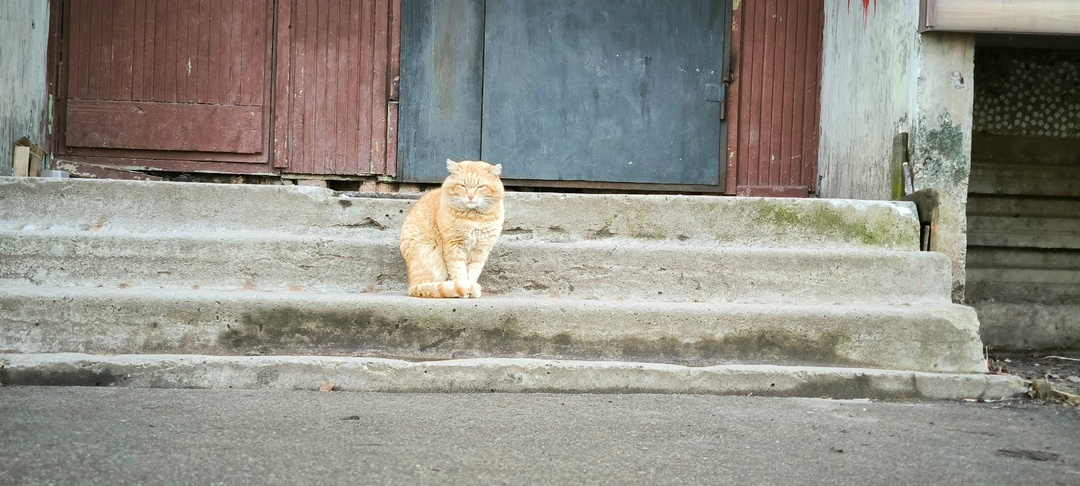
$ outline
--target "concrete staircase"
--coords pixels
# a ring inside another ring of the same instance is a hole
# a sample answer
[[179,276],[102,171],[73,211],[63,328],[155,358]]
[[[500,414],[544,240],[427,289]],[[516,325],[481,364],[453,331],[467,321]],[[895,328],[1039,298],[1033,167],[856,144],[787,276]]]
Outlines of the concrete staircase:
[[480,280],[486,295],[478,300],[430,300],[405,297],[404,265],[397,250],[397,229],[413,198],[347,195],[312,187],[0,178],[0,352],[9,356],[54,353],[256,356],[304,355],[402,359],[416,361],[476,358],[533,358],[705,366],[726,365],[816,366],[956,373],[985,372],[975,312],[950,302],[949,263],[944,255],[918,251],[919,229],[913,205],[902,203],[835,200],[509,193],[505,231]]

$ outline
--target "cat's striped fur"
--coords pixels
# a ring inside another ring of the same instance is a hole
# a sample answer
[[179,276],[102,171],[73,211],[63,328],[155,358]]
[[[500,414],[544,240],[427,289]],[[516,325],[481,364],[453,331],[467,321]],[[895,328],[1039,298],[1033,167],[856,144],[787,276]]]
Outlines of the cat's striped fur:
[[504,217],[503,201],[504,190],[500,177],[502,166],[479,161],[457,162],[447,159],[447,167],[450,174],[441,187],[426,194],[417,201],[406,215],[400,234],[400,249],[406,263],[409,296],[443,298],[450,297],[479,298],[482,290],[477,280],[502,229]]

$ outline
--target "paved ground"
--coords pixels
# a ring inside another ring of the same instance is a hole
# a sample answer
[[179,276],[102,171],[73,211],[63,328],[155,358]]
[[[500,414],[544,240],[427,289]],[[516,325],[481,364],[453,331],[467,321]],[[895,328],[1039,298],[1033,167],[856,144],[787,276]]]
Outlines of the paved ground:
[[0,389],[0,476],[8,484],[737,484],[1080,484],[1080,409],[1018,401],[992,403],[835,401],[812,399],[663,395],[413,394],[54,387],[9,387]]
[[1010,353],[991,353],[990,358],[990,368],[993,372],[1009,374],[1028,380],[1044,379],[1050,382],[1053,388],[1076,395],[1080,395],[1080,351],[1048,351],[1044,352]]

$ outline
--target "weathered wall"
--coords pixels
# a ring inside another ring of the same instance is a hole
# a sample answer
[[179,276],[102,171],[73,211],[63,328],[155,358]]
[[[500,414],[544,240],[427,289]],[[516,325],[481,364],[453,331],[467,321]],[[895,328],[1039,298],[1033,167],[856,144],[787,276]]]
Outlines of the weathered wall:
[[972,171],[968,202],[969,238],[967,300],[980,314],[982,338],[986,345],[1000,350],[1080,348],[1080,50],[1034,49],[978,47],[975,59],[974,131],[972,145]]
[[971,142],[974,54],[974,37],[968,34],[928,33],[919,36],[911,133],[911,156],[915,190],[934,189],[939,195],[939,203],[932,231],[931,250],[944,253],[951,258],[953,271],[953,299],[963,301],[967,244],[966,202],[971,162]]
[[919,0],[885,2],[849,2],[845,0],[827,0],[823,66],[820,162],[820,196],[833,198],[888,199],[900,196],[900,174],[893,170],[893,139],[897,133],[908,133],[910,157],[915,190],[935,189],[941,197],[933,232],[931,249],[947,254],[953,261],[954,299],[962,300],[964,279],[967,180],[970,169],[971,87],[973,67],[974,37],[964,34],[918,33]]
[[912,9],[908,2],[881,2],[864,10],[860,2],[829,0],[826,3],[821,108],[820,179],[819,194],[823,197],[885,200],[891,198],[890,171],[893,138],[896,133],[910,131],[910,114],[912,105],[914,68],[917,54],[917,10]]
[[0,1],[0,176],[10,176],[13,170],[12,155],[12,144],[21,137],[27,136],[40,145],[45,145],[46,127],[45,121],[48,102],[46,79],[46,65],[49,18],[49,0],[44,0]]

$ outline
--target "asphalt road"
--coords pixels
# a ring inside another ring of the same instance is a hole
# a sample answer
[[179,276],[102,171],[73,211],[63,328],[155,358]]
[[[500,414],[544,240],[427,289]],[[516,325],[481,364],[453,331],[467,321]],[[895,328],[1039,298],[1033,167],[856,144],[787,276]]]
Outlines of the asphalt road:
[[436,394],[393,394],[54,387],[0,387],[0,483],[7,484],[794,484],[991,484],[1080,485],[1080,409],[1023,402],[986,403],[837,401],[812,399],[659,395]]

